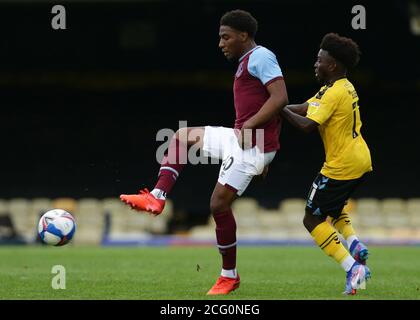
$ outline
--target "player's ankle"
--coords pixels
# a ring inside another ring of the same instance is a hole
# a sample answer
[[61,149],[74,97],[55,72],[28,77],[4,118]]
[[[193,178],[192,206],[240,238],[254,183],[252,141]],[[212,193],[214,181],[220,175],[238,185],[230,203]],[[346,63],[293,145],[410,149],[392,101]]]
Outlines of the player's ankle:
[[223,269],[222,267],[221,275],[224,277],[235,279],[237,278],[237,272],[236,268],[232,269]]
[[159,189],[155,189],[157,188],[153,189],[150,193],[152,195],[156,198],[156,199],[165,201],[166,199],[166,192],[162,191],[164,190]]

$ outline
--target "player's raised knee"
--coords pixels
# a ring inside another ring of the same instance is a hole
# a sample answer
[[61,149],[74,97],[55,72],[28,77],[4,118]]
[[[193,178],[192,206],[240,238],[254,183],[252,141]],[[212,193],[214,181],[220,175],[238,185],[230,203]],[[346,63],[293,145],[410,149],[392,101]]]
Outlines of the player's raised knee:
[[204,134],[204,128],[202,127],[185,127],[177,130],[174,137],[181,142],[182,142],[190,146],[196,143],[202,143],[203,138]]
[[179,128],[176,132],[174,137],[179,140],[182,141],[187,141],[188,137],[189,128],[187,127],[182,127],[184,128]]

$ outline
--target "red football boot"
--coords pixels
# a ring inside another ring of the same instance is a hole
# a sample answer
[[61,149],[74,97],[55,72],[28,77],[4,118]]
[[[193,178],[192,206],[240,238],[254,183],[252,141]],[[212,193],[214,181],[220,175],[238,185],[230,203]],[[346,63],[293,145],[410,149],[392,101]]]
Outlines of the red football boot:
[[148,189],[143,189],[145,190],[140,190],[140,194],[128,195],[122,194],[120,196],[120,200],[129,205],[134,209],[138,211],[145,211],[151,213],[155,215],[159,215],[163,211],[165,204],[165,200],[157,199],[150,193]]
[[226,295],[238,288],[240,284],[240,278],[238,274],[238,277],[235,279],[222,276],[219,277],[215,284],[207,293],[207,295]]

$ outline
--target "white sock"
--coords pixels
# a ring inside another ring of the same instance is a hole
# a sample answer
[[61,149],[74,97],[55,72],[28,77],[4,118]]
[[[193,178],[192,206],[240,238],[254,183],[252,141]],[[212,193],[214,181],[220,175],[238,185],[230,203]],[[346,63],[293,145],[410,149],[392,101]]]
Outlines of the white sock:
[[348,272],[351,268],[355,262],[354,258],[350,255],[348,257],[344,259],[345,260],[341,262],[341,265],[346,272]]
[[166,192],[162,191],[164,190],[158,189],[154,189],[150,192],[156,199],[165,200],[166,200]]
[[346,240],[348,249],[350,249],[351,246],[354,241],[358,241],[360,240],[356,237],[358,236],[353,235],[351,236],[349,236]]
[[222,268],[222,270],[221,275],[225,277],[236,279],[237,277],[237,272],[236,268],[234,269],[227,270]]

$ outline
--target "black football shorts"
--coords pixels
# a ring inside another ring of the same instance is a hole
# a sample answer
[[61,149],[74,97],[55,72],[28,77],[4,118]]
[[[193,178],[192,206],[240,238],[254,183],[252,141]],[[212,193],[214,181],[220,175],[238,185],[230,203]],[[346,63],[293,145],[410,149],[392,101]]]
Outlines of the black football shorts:
[[317,216],[324,217],[330,216],[336,219],[339,217],[350,196],[365,178],[366,174],[359,178],[350,180],[337,180],[329,178],[319,173],[313,182],[308,194],[306,206],[306,210]]

